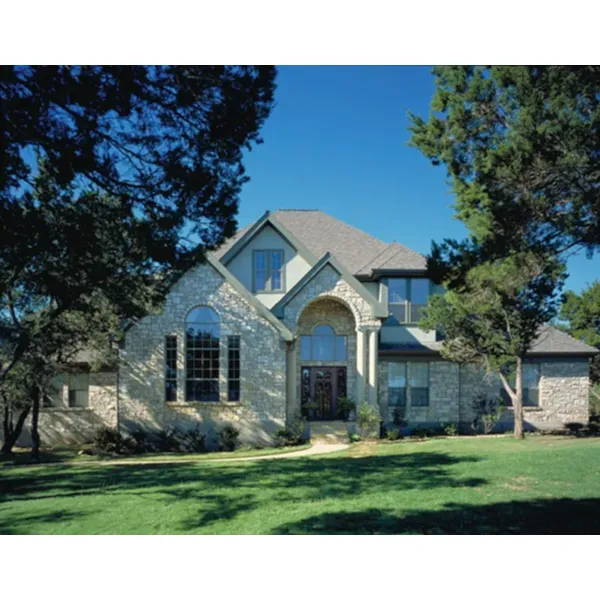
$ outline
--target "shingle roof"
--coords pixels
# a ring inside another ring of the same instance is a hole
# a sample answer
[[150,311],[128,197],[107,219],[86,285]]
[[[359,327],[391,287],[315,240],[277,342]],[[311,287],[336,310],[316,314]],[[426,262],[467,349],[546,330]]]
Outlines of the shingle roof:
[[[317,258],[328,252],[335,256],[344,267],[354,274],[369,275],[373,268],[416,270],[425,270],[425,257],[396,242],[386,243],[338,219],[319,210],[278,210],[270,216],[280,223],[304,244]],[[242,229],[215,252],[220,259],[246,232],[251,226]]]
[[597,354],[598,350],[574,338],[570,335],[560,330],[548,325],[544,325],[540,329],[538,337],[532,346],[529,352],[531,354],[579,354],[585,356]]

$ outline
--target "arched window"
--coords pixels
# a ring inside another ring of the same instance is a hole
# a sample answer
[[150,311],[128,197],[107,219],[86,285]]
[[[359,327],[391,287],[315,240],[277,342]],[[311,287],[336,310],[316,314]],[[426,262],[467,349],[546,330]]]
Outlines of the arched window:
[[311,336],[301,336],[301,360],[327,361],[343,361],[347,359],[347,337],[335,334],[333,327],[326,325],[318,325],[313,330]]
[[195,401],[207,402],[219,400],[219,366],[220,322],[219,317],[214,310],[206,306],[201,306],[193,309],[187,316],[185,325],[186,329],[186,400],[190,402]]

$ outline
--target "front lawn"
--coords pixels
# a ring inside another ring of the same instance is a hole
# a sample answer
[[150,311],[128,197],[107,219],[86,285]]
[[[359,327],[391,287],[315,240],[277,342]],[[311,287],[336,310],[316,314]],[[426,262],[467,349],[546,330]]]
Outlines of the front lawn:
[[531,437],[524,441],[502,438],[451,438],[412,443],[358,444],[341,453],[312,457],[237,463],[199,463],[124,465],[73,465],[0,467],[0,533],[74,534],[87,533],[226,533],[231,534],[318,533],[600,533],[600,438]]

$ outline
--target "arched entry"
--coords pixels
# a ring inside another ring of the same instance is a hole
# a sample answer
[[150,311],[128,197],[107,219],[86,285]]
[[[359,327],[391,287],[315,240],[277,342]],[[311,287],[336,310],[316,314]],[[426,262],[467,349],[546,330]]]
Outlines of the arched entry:
[[298,332],[297,372],[299,376],[298,387],[298,397],[302,414],[310,420],[333,420],[341,417],[338,408],[338,397],[352,396],[356,380],[356,325],[354,316],[348,307],[337,299],[329,298],[319,298],[305,307],[298,320]]

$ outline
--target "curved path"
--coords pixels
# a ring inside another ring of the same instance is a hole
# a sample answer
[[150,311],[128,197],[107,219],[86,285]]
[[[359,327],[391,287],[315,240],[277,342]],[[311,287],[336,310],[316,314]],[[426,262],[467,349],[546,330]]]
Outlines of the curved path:
[[[206,462],[234,462],[259,460],[278,459],[302,457],[307,456],[327,454],[347,449],[350,444],[330,444],[316,443],[307,449],[305,449],[286,453],[265,455],[252,457],[228,458],[207,460]],[[194,461],[198,463],[203,461]]]

